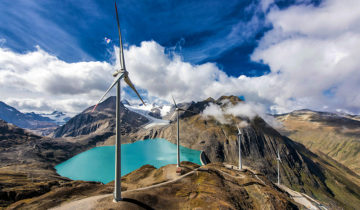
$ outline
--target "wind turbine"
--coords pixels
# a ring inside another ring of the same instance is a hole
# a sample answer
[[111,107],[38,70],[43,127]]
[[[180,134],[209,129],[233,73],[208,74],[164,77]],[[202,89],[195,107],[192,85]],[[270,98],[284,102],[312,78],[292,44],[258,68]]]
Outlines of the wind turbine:
[[116,127],[115,160],[115,181],[114,198],[114,202],[122,201],[121,192],[121,144],[120,121],[120,111],[121,87],[120,82],[123,77],[124,80],[136,94],[144,105],[145,104],[141,97],[135,88],[130,79],[128,75],[128,71],[126,70],[124,56],[122,40],[118,14],[116,2],[115,0],[115,6],[117,25],[118,29],[120,46],[119,48],[120,70],[116,70],[113,74],[115,78],[114,81],[106,91],[105,93],[94,107],[92,111],[94,111],[98,105],[112,88],[116,85],[116,94],[117,92],[116,99]]
[[279,154],[279,150],[277,150],[277,173],[278,183],[276,184],[280,185],[280,168],[279,170],[281,159]]
[[[197,114],[198,113],[192,112],[193,111],[183,109],[178,107],[173,96],[172,97],[175,107],[175,110],[177,114],[177,168],[181,167],[180,166],[180,144],[179,140],[180,142],[179,133],[179,112],[182,111],[189,112]],[[179,172],[181,172],[180,170]]]
[[237,125],[238,132],[238,136],[239,148],[239,170],[242,170],[242,164],[241,149],[241,136],[242,134],[240,129]]

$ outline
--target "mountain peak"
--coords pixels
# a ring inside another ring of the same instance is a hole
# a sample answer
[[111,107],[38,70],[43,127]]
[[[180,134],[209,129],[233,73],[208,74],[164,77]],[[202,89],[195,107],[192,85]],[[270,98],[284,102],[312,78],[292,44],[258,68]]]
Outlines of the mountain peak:
[[243,100],[242,100],[237,96],[231,95],[229,96],[222,96],[217,99],[216,102],[219,103],[223,104],[225,102],[223,101],[228,101],[232,103],[234,105],[238,103],[239,102],[243,102]]

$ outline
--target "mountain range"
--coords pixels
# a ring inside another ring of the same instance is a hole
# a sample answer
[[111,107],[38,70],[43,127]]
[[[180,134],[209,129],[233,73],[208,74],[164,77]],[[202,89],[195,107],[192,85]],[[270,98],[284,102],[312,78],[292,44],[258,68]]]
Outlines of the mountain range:
[[27,113],[23,113],[19,111],[15,108],[8,105],[0,101],[0,119],[13,124],[17,126],[22,128],[31,130],[36,133],[42,135],[47,135],[51,132],[57,127],[66,123],[70,118],[70,117],[65,114],[61,112],[57,111],[47,114],[43,113],[39,114],[33,112]]
[[[214,118],[205,118],[201,113],[211,104],[216,104],[225,110],[229,103],[233,104],[244,103],[237,96],[223,96],[216,100],[211,98],[198,102],[180,103],[181,108],[191,111],[180,114],[181,145],[190,148],[203,151],[208,161],[215,166],[209,165],[211,173],[218,174],[219,166],[215,164],[222,163],[238,165],[238,151],[237,130],[235,125],[242,121],[247,122],[247,126],[243,128],[242,142],[243,162],[245,166],[256,172],[248,177],[263,176],[266,184],[269,188],[267,196],[273,197],[280,190],[269,183],[276,183],[276,154],[279,149],[282,162],[280,169],[282,183],[292,189],[306,194],[320,201],[328,208],[355,208],[360,205],[360,176],[325,153],[316,153],[296,141],[282,131],[278,132],[258,116],[251,118],[244,116],[227,116],[229,124],[221,124]],[[55,177],[51,180],[56,182],[53,188],[41,192],[50,198],[60,191],[71,197],[77,198],[78,194],[71,192],[85,186],[102,192],[111,193],[110,187],[105,189],[99,185],[86,182],[82,184],[61,177],[55,173],[53,166],[79,153],[95,146],[110,145],[114,143],[115,111],[115,97],[110,97],[98,106],[95,112],[91,112],[92,106],[86,109],[52,132],[51,137],[32,137],[36,139],[29,141],[18,140],[14,141],[0,141],[1,146],[10,144],[0,157],[2,158],[2,164],[0,169],[0,184],[4,185],[1,174],[17,174],[15,163],[24,165],[22,172],[43,170]],[[169,108],[166,114],[160,115],[168,123],[152,123],[152,119],[147,116],[150,112],[134,112],[132,107],[121,105],[123,112],[121,116],[122,125],[121,132],[123,143],[128,143],[143,139],[164,138],[175,144],[176,138],[176,123],[173,117],[174,108]],[[42,201],[32,194],[26,195],[15,188],[2,188],[0,195],[18,194],[22,196],[12,197],[12,202],[19,201],[13,205],[18,207],[25,204],[21,199],[34,197],[31,201],[32,205],[39,207]],[[225,182],[225,177],[217,175],[218,179],[209,174],[202,178],[210,181],[219,179],[219,183]],[[150,174],[146,168],[135,172],[140,177],[146,177]],[[160,203],[166,193],[158,192],[152,199],[158,199]],[[221,185],[218,192],[229,191],[229,185]],[[204,187],[204,193],[198,192],[205,200],[210,198]],[[148,202],[144,194],[135,194],[143,202]],[[254,196],[248,207],[258,208],[262,206],[255,206]],[[29,152],[16,156],[12,155],[21,150]],[[268,204],[273,208],[279,208],[275,201]],[[28,137],[21,135],[15,135],[14,139],[23,139]],[[11,136],[14,131],[8,129],[5,135]],[[24,161],[28,156],[34,157],[31,162]],[[245,185],[241,185],[237,192],[243,192]],[[250,188],[245,191],[249,194],[256,192]],[[190,200],[196,201],[197,196],[189,196]],[[84,197],[88,197],[95,194],[88,192]],[[66,182],[69,186],[66,191],[63,187]],[[159,183],[158,179],[153,179],[152,183]],[[20,142],[17,147],[13,145],[17,141]],[[205,183],[197,181],[200,187]],[[18,185],[21,190],[26,185]],[[292,208],[302,208],[289,204]],[[232,174],[239,177],[245,174]],[[185,195],[192,192],[183,191]],[[196,179],[188,179],[189,183]],[[33,151],[29,148],[39,148]],[[6,200],[3,195],[0,199]],[[158,175],[160,172],[152,172]],[[171,199],[177,199],[177,195]]]

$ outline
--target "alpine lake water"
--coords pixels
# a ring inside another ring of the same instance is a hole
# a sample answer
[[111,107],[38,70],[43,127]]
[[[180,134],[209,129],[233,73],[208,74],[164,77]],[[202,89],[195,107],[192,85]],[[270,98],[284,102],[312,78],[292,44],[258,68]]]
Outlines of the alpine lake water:
[[[60,175],[74,180],[95,181],[101,182],[106,184],[114,180],[115,166],[115,146],[102,146],[100,147],[96,147],[81,153],[55,166],[55,168]],[[176,164],[177,160],[176,144],[173,144],[166,140],[157,138],[159,139],[152,139],[139,141],[129,144],[122,144],[121,151],[121,175],[123,176],[139,168],[144,165],[149,164],[157,168],[170,164]],[[189,161],[201,165],[200,156],[201,151],[195,150],[180,146],[180,155],[181,161]]]

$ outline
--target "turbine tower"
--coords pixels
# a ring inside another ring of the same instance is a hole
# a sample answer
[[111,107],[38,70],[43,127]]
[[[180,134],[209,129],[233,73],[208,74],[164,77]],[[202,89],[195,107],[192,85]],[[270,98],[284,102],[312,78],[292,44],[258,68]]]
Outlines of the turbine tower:
[[193,111],[183,109],[178,107],[173,96],[172,97],[174,103],[175,109],[175,110],[177,114],[177,168],[181,167],[180,166],[180,144],[179,140],[180,142],[179,133],[179,112],[181,111],[188,112],[196,114],[198,113],[192,112]]
[[136,94],[140,98],[141,102],[145,105],[144,101],[142,99],[132,83],[128,75],[128,71],[126,70],[124,56],[120,27],[118,14],[116,2],[115,0],[115,7],[117,24],[119,36],[119,40],[120,44],[119,49],[120,69],[115,71],[112,75],[115,77],[114,81],[106,91],[105,93],[94,107],[93,110],[94,111],[98,105],[112,88],[117,84],[116,97],[116,127],[115,160],[115,181],[114,198],[114,202],[122,201],[121,192],[121,144],[120,121],[120,101],[121,97],[120,95],[121,91],[121,87],[120,82],[123,77],[124,80]]
[[238,136],[239,148],[239,170],[242,170],[242,163],[241,148],[241,134],[242,134],[240,129],[237,125],[238,132]]
[[278,180],[277,184],[280,185],[280,165],[281,159],[279,154],[279,150],[277,150],[277,176]]

